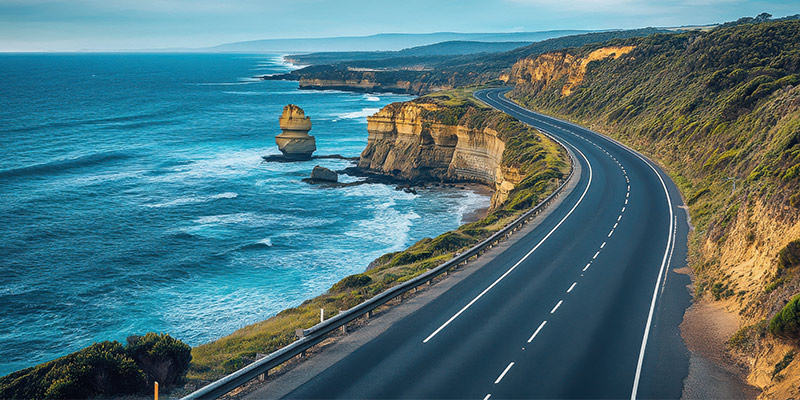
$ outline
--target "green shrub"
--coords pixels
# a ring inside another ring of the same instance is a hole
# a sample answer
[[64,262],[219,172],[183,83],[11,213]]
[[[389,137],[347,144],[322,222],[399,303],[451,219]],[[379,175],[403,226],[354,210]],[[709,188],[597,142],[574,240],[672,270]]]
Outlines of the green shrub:
[[429,248],[434,254],[443,254],[455,251],[475,243],[475,239],[472,238],[463,233],[456,231],[451,231],[439,236],[432,241]]
[[764,319],[755,324],[744,327],[738,330],[728,341],[730,348],[743,352],[750,352],[754,350],[757,342],[766,335],[767,321],[768,320]]
[[395,266],[411,264],[417,261],[426,259],[430,257],[434,254],[429,251],[404,251],[393,258],[389,264],[390,268]]
[[156,381],[163,385],[171,385],[178,382],[185,374],[191,360],[191,347],[184,343],[166,334],[158,334],[151,332],[143,336],[131,336],[127,338],[126,352],[135,361],[148,377],[150,382]]
[[82,399],[101,396],[108,397],[141,393],[148,388],[154,379],[163,385],[171,384],[183,378],[191,358],[189,346],[165,334],[149,333],[143,337],[135,336],[130,338],[127,348],[118,342],[104,341],[52,361],[19,371],[0,378],[0,398]]
[[769,332],[776,336],[787,339],[800,341],[800,294],[793,297],[771,320],[769,326]]
[[773,379],[793,361],[795,354],[796,354],[794,350],[789,350],[791,351],[787,352],[782,360],[775,364],[772,376]]
[[710,290],[715,300],[719,300],[723,298],[727,298],[733,295],[733,290],[729,289],[728,285],[718,282],[717,282],[710,286]]
[[765,293],[768,294],[770,293],[786,282],[786,278],[784,277],[785,278],[780,278],[775,280],[769,284],[765,287]]
[[72,399],[135,393],[147,387],[147,381],[144,373],[139,369],[134,360],[129,357],[120,343],[105,341],[93,345],[58,359],[10,374],[0,379],[0,398],[27,398]]
[[778,258],[779,268],[784,269],[788,269],[800,266],[800,240],[794,240],[788,244],[782,249],[779,251]]
[[372,278],[365,274],[354,274],[346,277],[337,283],[332,286],[331,291],[334,292],[340,292],[347,289],[359,288],[368,285],[372,282]]

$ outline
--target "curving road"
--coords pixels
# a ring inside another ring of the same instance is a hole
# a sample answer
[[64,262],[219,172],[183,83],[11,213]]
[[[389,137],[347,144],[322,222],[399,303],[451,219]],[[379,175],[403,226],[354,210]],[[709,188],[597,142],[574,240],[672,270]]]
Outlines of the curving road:
[[581,167],[577,184],[535,229],[525,231],[507,249],[423,307],[393,324],[390,328],[322,372],[308,378],[285,397],[296,398],[679,398],[688,369],[688,353],[677,330],[689,300],[686,276],[674,273],[674,269],[685,266],[687,225],[680,195],[666,175],[647,159],[590,130],[526,110],[502,96],[509,89],[491,89],[475,93],[478,99],[551,135],[571,150]]

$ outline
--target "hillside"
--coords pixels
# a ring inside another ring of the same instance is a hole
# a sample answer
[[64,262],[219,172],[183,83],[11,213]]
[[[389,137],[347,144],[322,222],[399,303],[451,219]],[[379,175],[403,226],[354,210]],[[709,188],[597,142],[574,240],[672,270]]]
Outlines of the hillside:
[[386,33],[364,36],[349,36],[322,38],[296,38],[256,40],[223,44],[200,50],[214,52],[237,52],[241,53],[264,52],[295,52],[335,51],[339,52],[350,51],[391,51],[449,41],[514,42],[532,42],[590,31],[572,30],[554,30],[550,31],[528,32],[488,33],[469,33],[447,32],[425,33]]
[[741,320],[741,329],[729,342],[729,353],[749,371],[748,382],[765,390],[763,396],[781,398],[796,397],[800,379],[800,362],[791,362],[800,344],[800,315],[798,301],[788,301],[800,291],[800,95],[800,21],[768,22],[768,18],[742,20],[707,32],[696,31],[672,35],[658,34],[643,38],[622,39],[521,59],[512,69],[511,81],[516,85],[510,96],[528,107],[578,122],[618,139],[660,162],[679,186],[686,199],[694,229],[690,237],[690,264],[695,274],[695,292],[699,300],[714,302]]
[[521,42],[517,41],[503,42],[457,41],[448,41],[433,44],[413,47],[397,51],[384,51],[326,52],[318,52],[307,54],[288,55],[284,57],[286,61],[301,65],[333,64],[354,61],[382,60],[405,57],[429,57],[435,60],[439,57],[483,53],[496,53],[505,52],[531,44],[528,42]]
[[510,69],[511,65],[521,58],[550,51],[600,42],[615,38],[624,38],[645,36],[659,32],[669,32],[653,28],[599,32],[548,39],[502,53],[472,54],[457,56],[425,56],[421,55],[398,57],[376,60],[358,60],[335,64],[315,65],[294,71],[288,74],[266,77],[267,79],[300,81],[301,88],[318,89],[333,89],[421,94],[495,80]]

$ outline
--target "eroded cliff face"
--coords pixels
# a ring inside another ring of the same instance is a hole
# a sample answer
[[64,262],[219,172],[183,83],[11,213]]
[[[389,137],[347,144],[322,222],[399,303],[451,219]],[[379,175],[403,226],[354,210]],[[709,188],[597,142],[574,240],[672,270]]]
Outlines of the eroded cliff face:
[[527,58],[520,60],[512,66],[511,78],[506,78],[514,81],[519,87],[532,86],[537,89],[541,89],[552,83],[561,79],[565,79],[565,83],[560,87],[561,96],[569,96],[584,79],[587,67],[590,62],[609,58],[616,59],[633,50],[635,46],[610,46],[595,50],[585,56],[578,56],[565,52],[547,53],[534,58]]
[[[732,222],[724,243],[706,238],[702,243],[701,251],[705,259],[719,260],[719,264],[709,266],[720,270],[716,273],[722,277],[719,282],[728,293],[723,292],[720,301],[727,312],[740,316],[743,328],[742,344],[731,345],[730,350],[735,359],[749,370],[747,378],[748,383],[764,390],[759,399],[790,398],[800,396],[800,388],[796,387],[800,363],[791,363],[786,370],[779,372],[784,378],[774,379],[775,366],[793,348],[784,341],[768,337],[760,337],[770,318],[782,309],[785,300],[800,291],[800,282],[785,273],[781,274],[776,255],[791,242],[800,236],[800,221],[795,213],[786,211],[783,207],[760,200],[743,203]],[[745,328],[758,326],[764,324],[761,328]]]
[[368,119],[368,143],[359,160],[359,168],[412,181],[473,181],[493,186],[496,190],[492,200],[493,207],[502,203],[523,177],[518,169],[501,166],[505,144],[496,131],[489,128],[478,129],[456,124],[450,125],[437,122],[428,116],[441,110],[440,106],[430,103],[395,103],[387,106]]

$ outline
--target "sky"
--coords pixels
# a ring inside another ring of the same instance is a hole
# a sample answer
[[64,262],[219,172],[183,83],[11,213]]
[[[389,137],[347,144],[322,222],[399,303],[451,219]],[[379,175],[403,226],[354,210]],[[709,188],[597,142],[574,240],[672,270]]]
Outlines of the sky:
[[767,12],[777,17],[800,13],[800,1],[794,0],[525,0],[252,0],[0,0],[0,51],[105,51],[168,48],[198,48],[239,41],[276,38],[298,38],[369,35],[380,33],[474,32],[506,32],[569,29],[622,29],[655,26],[659,27],[718,23]]

